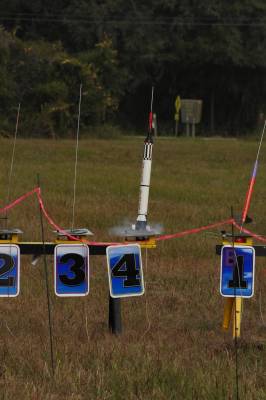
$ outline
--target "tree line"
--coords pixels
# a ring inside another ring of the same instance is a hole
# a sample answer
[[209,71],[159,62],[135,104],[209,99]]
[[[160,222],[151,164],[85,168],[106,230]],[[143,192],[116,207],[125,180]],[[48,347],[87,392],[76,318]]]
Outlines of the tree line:
[[244,133],[253,131],[266,116],[266,5],[265,0],[233,0],[229,3],[222,0],[148,0],[144,2],[137,0],[126,2],[119,0],[64,0],[52,1],[2,0],[0,6],[0,131],[9,131],[14,121],[17,103],[22,103],[24,131],[28,133],[49,136],[64,135],[74,129],[80,82],[83,86],[82,109],[82,128],[104,123],[119,124],[128,128],[145,127],[150,100],[151,86],[155,86],[154,110],[158,115],[159,128],[171,133],[174,122],[174,102],[176,97],[203,99],[202,131],[213,133]]

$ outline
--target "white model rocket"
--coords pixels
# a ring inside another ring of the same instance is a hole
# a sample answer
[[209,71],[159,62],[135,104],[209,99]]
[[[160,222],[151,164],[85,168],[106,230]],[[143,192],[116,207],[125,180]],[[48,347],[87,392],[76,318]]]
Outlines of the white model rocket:
[[148,208],[149,196],[150,184],[152,161],[153,139],[153,134],[154,130],[153,125],[153,114],[152,110],[153,106],[153,98],[154,88],[152,88],[151,109],[149,115],[149,122],[148,133],[146,138],[144,142],[144,148],[142,164],[142,171],[140,184],[139,201],[138,214],[135,226],[135,230],[140,231],[147,231],[147,220]]
[[152,162],[153,140],[154,127],[153,124],[153,100],[154,88],[152,88],[151,107],[149,115],[149,120],[148,133],[145,139],[144,143],[144,147],[142,163],[142,170],[140,184],[139,200],[138,213],[137,218],[135,224],[128,227],[124,226],[113,228],[110,232],[119,236],[123,236],[127,238],[136,238],[139,240],[144,240],[150,237],[155,236],[161,233],[162,227],[158,225],[151,227],[147,222],[148,206],[149,200],[149,196],[151,173]]

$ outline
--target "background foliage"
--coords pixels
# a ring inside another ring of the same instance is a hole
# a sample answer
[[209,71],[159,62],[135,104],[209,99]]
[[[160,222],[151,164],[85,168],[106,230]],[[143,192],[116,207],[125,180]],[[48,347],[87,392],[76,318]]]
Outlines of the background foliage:
[[184,98],[200,98],[204,100],[203,129],[211,132],[220,131],[226,133],[244,133],[255,128],[265,115],[266,19],[266,4],[264,0],[233,0],[229,3],[219,0],[215,1],[161,0],[143,2],[136,0],[125,2],[118,0],[89,1],[85,0],[35,1],[2,0],[0,6],[1,39],[0,50],[0,72],[1,130],[7,129],[14,114],[13,108],[20,100],[25,110],[25,133],[51,135],[68,133],[74,124],[77,107],[78,88],[81,81],[84,87],[84,100],[82,114],[82,121],[85,127],[97,123],[119,121],[124,125],[133,127],[144,126],[146,113],[149,106],[150,85],[156,85],[156,98],[155,109],[162,127],[164,123],[171,132],[174,110],[174,100],[177,94]]

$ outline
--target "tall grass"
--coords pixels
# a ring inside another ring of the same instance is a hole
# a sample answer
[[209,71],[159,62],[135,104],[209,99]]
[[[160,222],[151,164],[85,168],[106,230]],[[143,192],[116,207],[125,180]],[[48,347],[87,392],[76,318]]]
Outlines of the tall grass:
[[[215,245],[220,243],[219,232],[215,231],[159,243],[156,249],[144,251],[146,291],[144,297],[122,300],[124,334],[117,338],[108,333],[108,283],[105,257],[91,257],[91,292],[86,298],[56,298],[53,292],[52,274],[53,262],[49,258],[49,266],[56,370],[54,380],[51,375],[44,270],[42,262],[33,267],[28,256],[22,256],[21,294],[15,299],[0,298],[0,399],[107,399],[194,399],[235,399],[235,350],[231,334],[222,332],[223,300],[219,294],[219,258],[215,254]],[[237,213],[241,211],[257,147],[257,141],[169,139],[157,139],[155,144],[150,197],[149,220],[163,223],[167,234],[229,218],[231,205]],[[136,217],[143,139],[122,137],[116,140],[81,140],[79,153],[76,214],[75,219],[77,227],[87,227],[95,233],[94,240],[110,240],[108,229],[126,219],[134,221]],[[11,189],[11,199],[15,198],[36,186],[36,173],[40,174],[42,192],[46,208],[57,223],[66,228],[71,226],[75,149],[73,141],[18,140]],[[266,341],[264,319],[266,323],[265,277],[264,259],[256,259],[255,297],[245,301],[242,329],[242,338],[239,344],[239,377],[240,399],[257,400],[266,398]],[[24,230],[23,240],[41,240],[41,233],[39,212],[36,199],[32,198],[10,211],[8,225]],[[263,151],[250,212],[254,219],[253,230],[265,234],[266,212],[266,158]],[[6,185],[12,148],[9,140],[0,139],[1,158],[0,205],[4,206],[7,190]],[[44,237],[48,240],[54,240],[52,229],[46,224]]]

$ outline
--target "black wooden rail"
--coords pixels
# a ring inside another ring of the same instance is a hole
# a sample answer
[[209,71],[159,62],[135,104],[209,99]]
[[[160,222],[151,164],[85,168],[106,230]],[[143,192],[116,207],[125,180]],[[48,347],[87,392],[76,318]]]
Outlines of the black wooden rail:
[[[49,255],[53,255],[54,253],[54,248],[61,243],[50,242],[52,243],[46,242],[45,243],[39,242],[19,242],[15,243],[9,243],[18,245],[20,249],[20,253],[23,255],[42,255],[44,254]],[[106,249],[109,245],[88,245],[89,249],[89,254],[92,255],[106,255]],[[78,242],[72,242],[70,243],[74,243],[83,244],[77,241]],[[69,241],[68,243],[65,244],[69,244]]]

